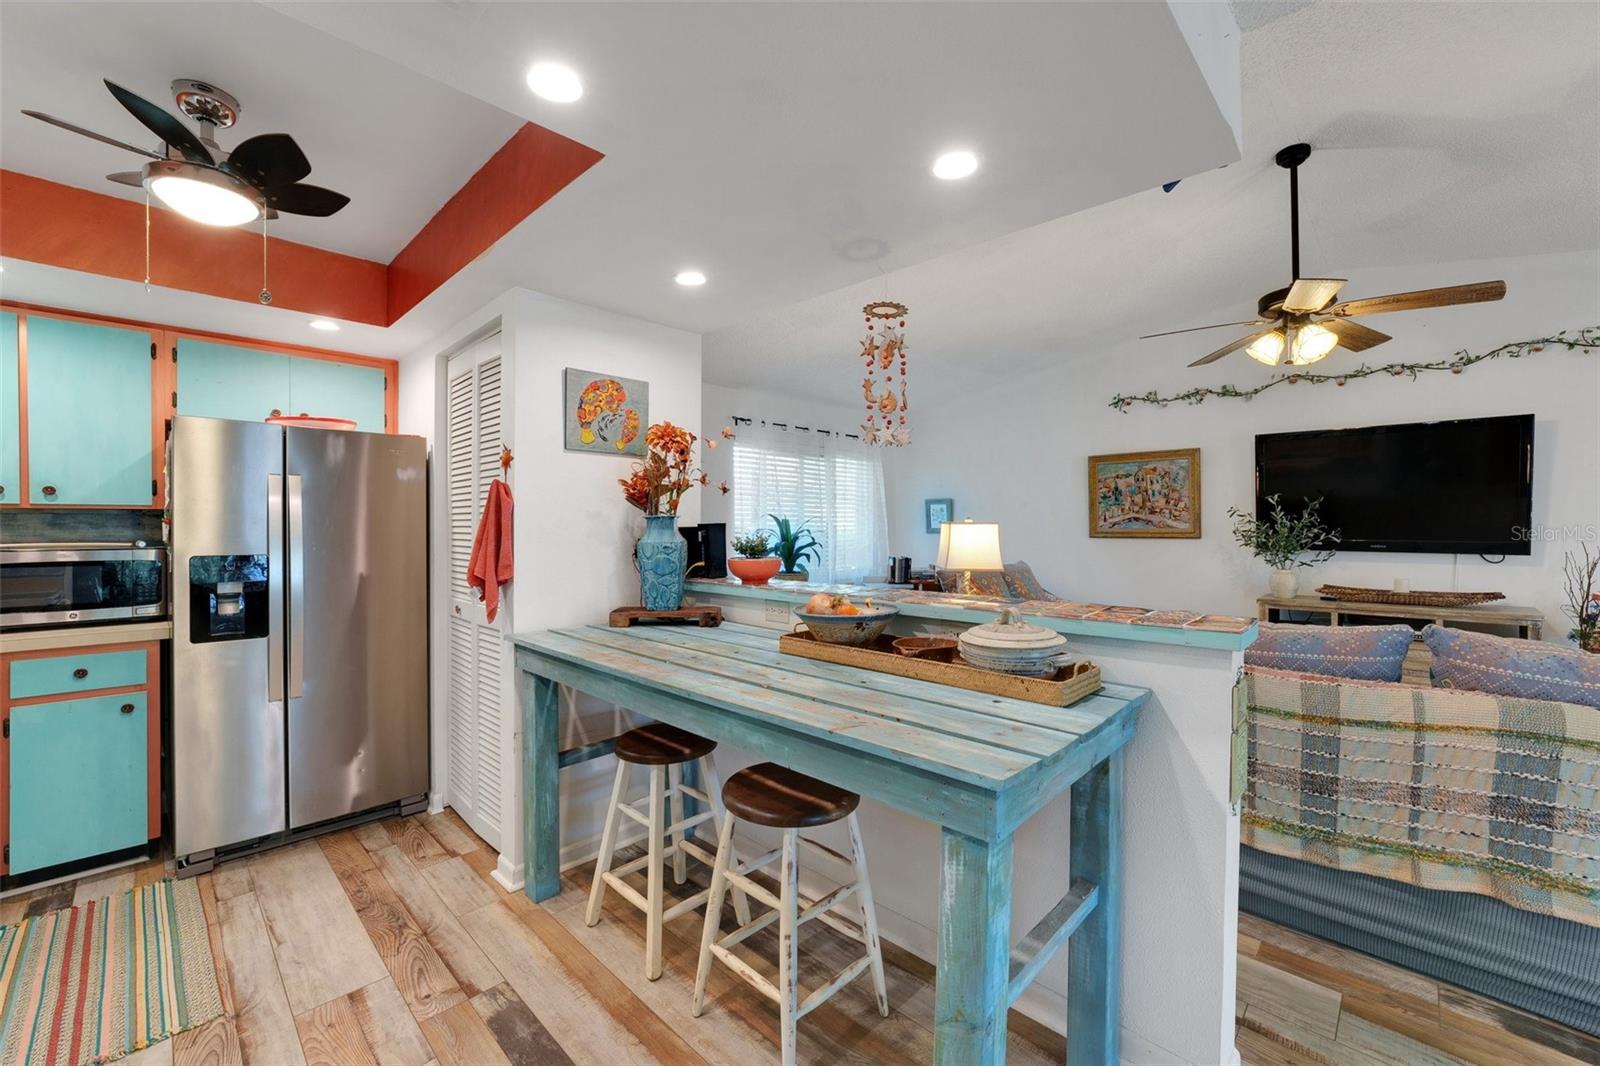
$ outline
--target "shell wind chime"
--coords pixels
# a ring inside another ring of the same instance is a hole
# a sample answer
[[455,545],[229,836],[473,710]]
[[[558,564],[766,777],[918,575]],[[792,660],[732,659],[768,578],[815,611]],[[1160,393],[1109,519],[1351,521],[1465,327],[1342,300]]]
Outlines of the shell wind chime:
[[867,371],[862,384],[867,416],[861,426],[864,441],[869,444],[898,447],[910,444],[911,434],[907,421],[907,358],[904,331],[908,309],[903,303],[880,301],[863,306],[867,333],[861,343],[861,355]]

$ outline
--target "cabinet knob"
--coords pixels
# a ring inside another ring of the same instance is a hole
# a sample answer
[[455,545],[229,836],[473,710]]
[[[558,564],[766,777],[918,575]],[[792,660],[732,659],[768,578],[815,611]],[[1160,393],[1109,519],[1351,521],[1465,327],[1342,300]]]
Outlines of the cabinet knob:
[[120,713],[125,715],[134,713],[135,705],[131,703],[126,703],[120,706]]
[[88,668],[80,667],[73,670],[73,678],[80,680],[85,679],[88,675]]
[[54,497],[57,493],[56,487],[52,485],[46,485],[42,487],[42,494],[47,497]]
[[0,485],[0,498],[4,498],[5,489],[4,485]]

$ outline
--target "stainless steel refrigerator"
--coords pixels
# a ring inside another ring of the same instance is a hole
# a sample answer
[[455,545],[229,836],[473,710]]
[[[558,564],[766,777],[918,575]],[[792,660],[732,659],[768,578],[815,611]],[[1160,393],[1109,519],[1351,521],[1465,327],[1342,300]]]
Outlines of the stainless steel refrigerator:
[[428,789],[427,462],[425,442],[417,437],[282,427],[266,424],[179,416],[173,423],[170,479],[174,617],[171,754],[175,848],[181,873],[201,873],[226,854],[282,843],[312,828],[376,810],[408,812],[424,806]]

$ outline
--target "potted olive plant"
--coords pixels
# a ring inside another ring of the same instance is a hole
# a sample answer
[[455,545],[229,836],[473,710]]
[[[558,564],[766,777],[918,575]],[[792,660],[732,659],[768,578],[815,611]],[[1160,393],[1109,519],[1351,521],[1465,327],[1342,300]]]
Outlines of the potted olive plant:
[[1270,594],[1278,598],[1288,598],[1295,595],[1298,582],[1296,568],[1313,566],[1331,559],[1340,534],[1325,527],[1318,513],[1322,499],[1306,500],[1304,508],[1291,515],[1282,506],[1277,494],[1266,497],[1267,513],[1261,516],[1230,507],[1228,514],[1234,519],[1233,534],[1237,542],[1273,568],[1269,581]]
[[806,560],[821,561],[821,545],[813,536],[803,521],[797,524],[773,514],[768,514],[775,524],[773,551],[782,564],[782,569],[777,575],[780,579],[804,581],[810,579],[805,564]]
[[771,546],[768,532],[763,530],[746,535],[736,535],[731,538],[731,546],[737,557],[728,561],[729,569],[744,585],[763,586],[778,572],[781,560],[771,555]]

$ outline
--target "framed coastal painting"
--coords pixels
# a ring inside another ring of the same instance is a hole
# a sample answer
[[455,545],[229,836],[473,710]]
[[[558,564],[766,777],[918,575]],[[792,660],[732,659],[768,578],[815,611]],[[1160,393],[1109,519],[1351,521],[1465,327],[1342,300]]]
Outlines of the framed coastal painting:
[[930,533],[938,533],[943,523],[953,521],[953,502],[951,498],[931,498],[925,500],[925,532]]
[[646,453],[644,431],[648,424],[648,383],[628,378],[566,367],[564,374],[564,446],[566,450],[601,454],[641,456]]
[[1201,534],[1201,470],[1199,449],[1140,452],[1092,456],[1088,459],[1089,532],[1091,537],[1170,538],[1199,538]]

